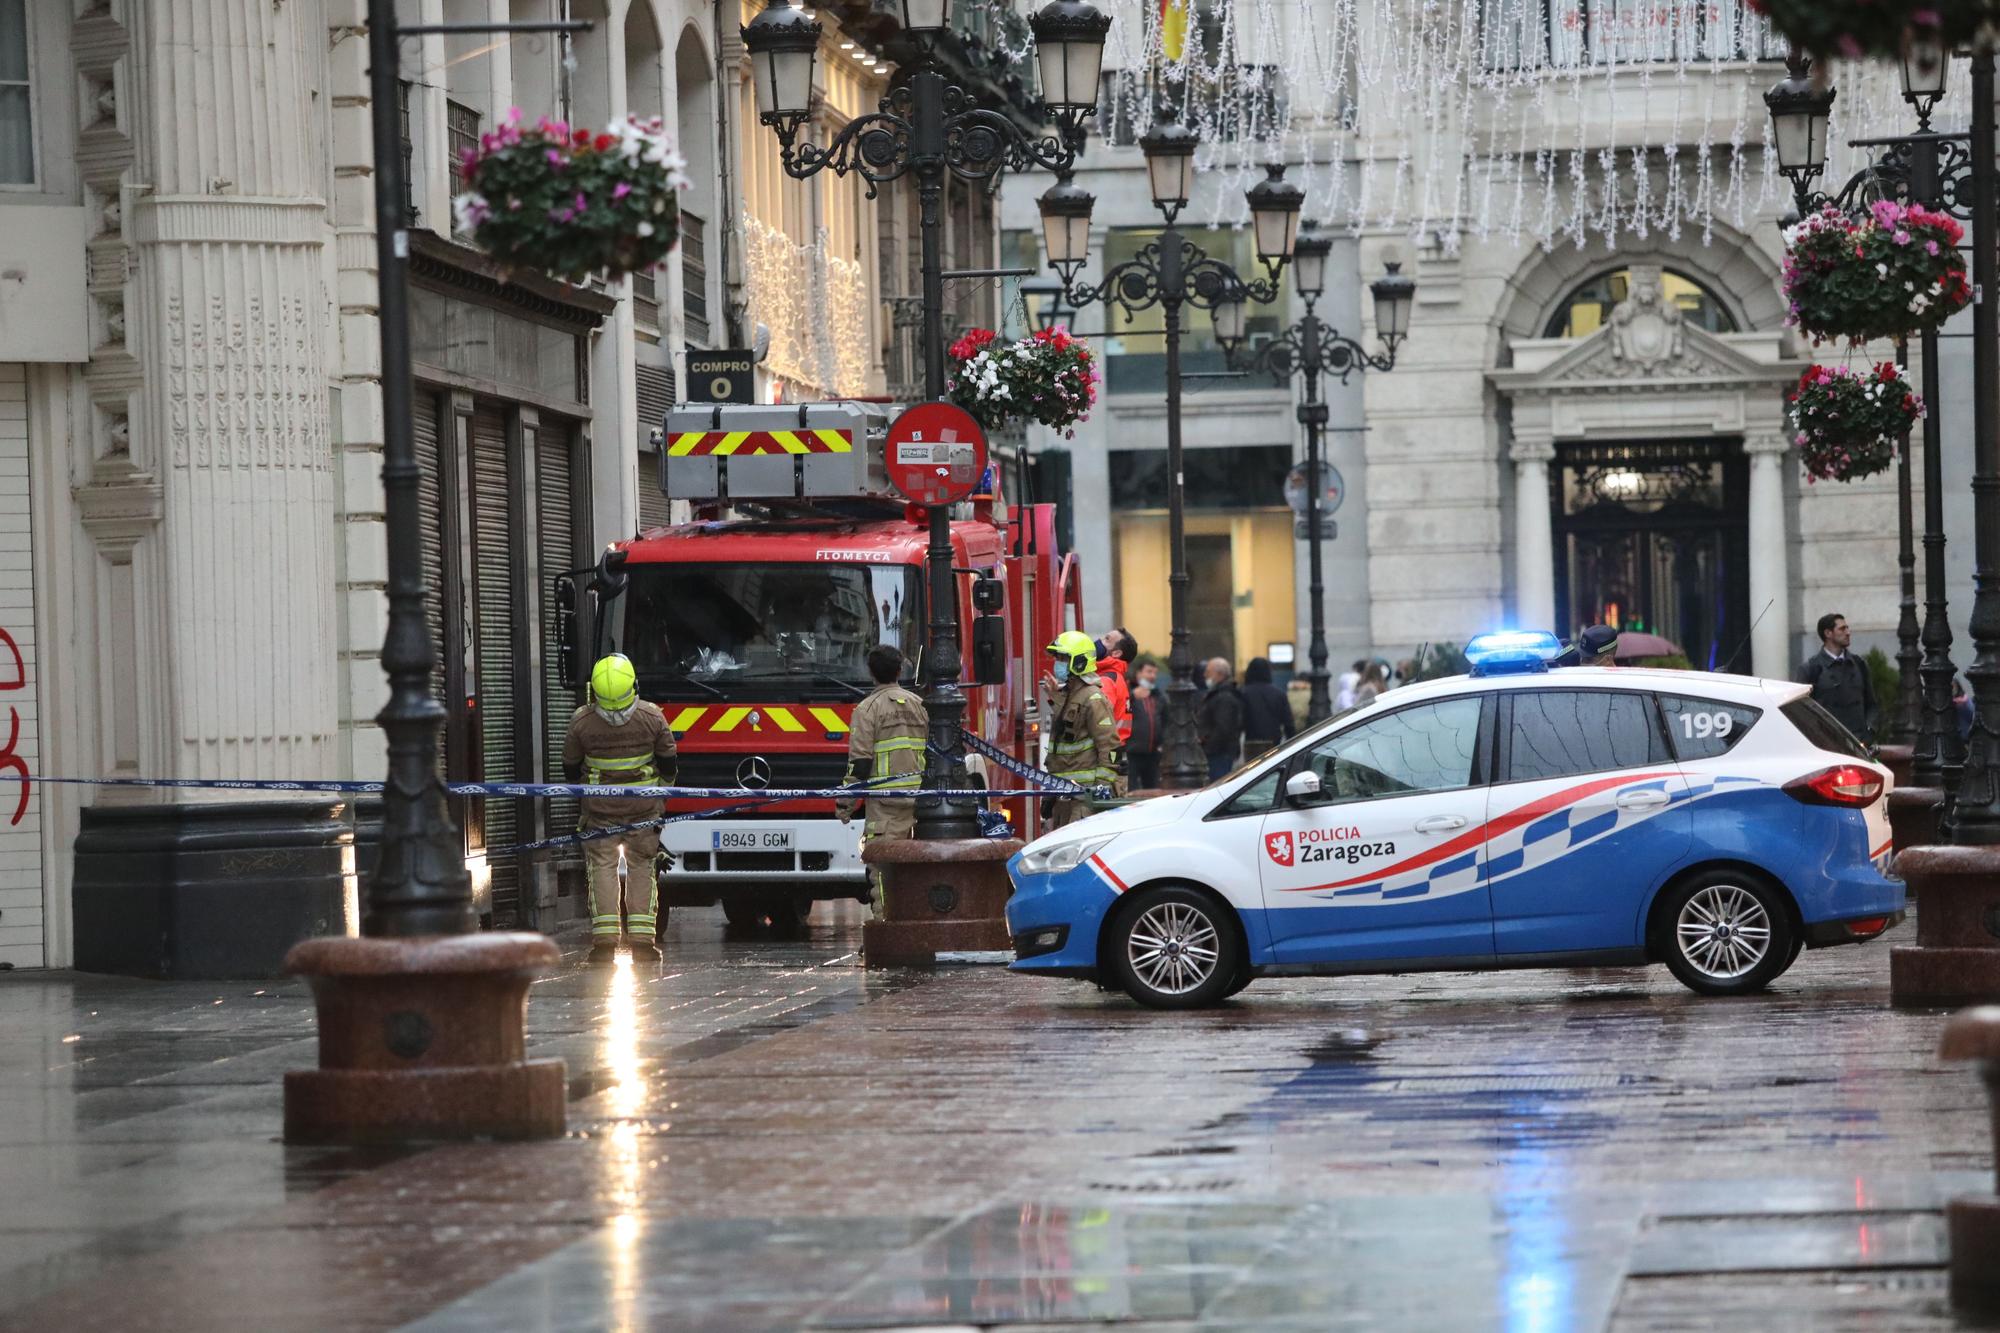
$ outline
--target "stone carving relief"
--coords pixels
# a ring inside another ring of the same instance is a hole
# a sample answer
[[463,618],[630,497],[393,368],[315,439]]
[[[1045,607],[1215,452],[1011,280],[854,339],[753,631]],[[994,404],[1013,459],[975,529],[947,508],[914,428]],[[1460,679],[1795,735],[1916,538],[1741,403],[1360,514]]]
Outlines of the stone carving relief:
[[218,293],[187,301],[176,291],[165,301],[167,432],[170,459],[175,467],[268,467],[328,470],[332,468],[330,402],[318,370],[317,333],[312,305],[302,296],[287,293],[272,299],[253,293],[233,307]]
[[1661,268],[1649,265],[1633,265],[1629,270],[1628,297],[1614,309],[1609,319],[1612,359],[1635,366],[1639,373],[1652,374],[1660,365],[1677,360],[1684,350],[1683,314],[1679,307],[1665,299]]

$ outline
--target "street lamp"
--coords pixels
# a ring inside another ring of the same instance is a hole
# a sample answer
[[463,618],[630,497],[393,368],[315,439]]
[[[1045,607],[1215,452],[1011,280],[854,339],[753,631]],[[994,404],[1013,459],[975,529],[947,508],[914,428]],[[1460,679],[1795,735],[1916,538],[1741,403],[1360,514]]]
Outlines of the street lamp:
[[1327,264],[1334,240],[1309,224],[1297,235],[1293,267],[1294,285],[1306,306],[1305,316],[1240,360],[1242,323],[1236,320],[1233,335],[1224,335],[1220,304],[1217,308],[1217,336],[1232,367],[1268,374],[1281,385],[1300,373],[1305,384],[1295,417],[1306,430],[1308,507],[1306,513],[1309,571],[1310,647],[1308,723],[1321,722],[1331,715],[1325,621],[1320,495],[1323,432],[1331,414],[1319,391],[1321,373],[1337,376],[1343,385],[1359,370],[1393,370],[1397,348],[1406,335],[1415,292],[1414,280],[1401,274],[1399,263],[1386,263],[1386,273],[1371,284],[1377,331],[1387,349],[1379,356],[1371,355],[1357,342],[1333,331],[1316,315],[1316,301],[1324,293]]
[[1268,304],[1278,298],[1280,270],[1293,257],[1303,192],[1283,180],[1283,166],[1275,166],[1247,194],[1266,277],[1249,282],[1187,240],[1174,223],[1192,193],[1193,159],[1199,136],[1164,111],[1141,140],[1153,201],[1166,220],[1166,228],[1134,257],[1111,268],[1096,285],[1075,286],[1075,277],[1086,260],[1090,196],[1063,180],[1040,197],[1050,264],[1063,279],[1063,299],[1074,309],[1100,302],[1131,315],[1157,307],[1162,310],[1166,353],[1171,646],[1162,757],[1162,779],[1170,787],[1197,787],[1206,781],[1207,767],[1193,720],[1194,671],[1187,620],[1189,578],[1186,556],[1183,474],[1181,340],[1183,307],[1210,310],[1220,336],[1242,338],[1248,301]]
[[[925,397],[941,401],[947,394],[940,200],[948,178],[987,183],[1005,170],[1039,166],[1061,174],[1072,168],[1082,142],[1082,123],[1095,112],[1099,68],[1110,19],[1084,0],[1052,0],[1031,18],[1044,84],[1044,108],[1055,130],[1041,137],[1024,132],[1006,115],[978,106],[970,92],[949,83],[929,54],[930,37],[948,26],[950,0],[897,0],[904,28],[918,37],[922,56],[872,113],[856,117],[822,146],[798,140],[811,108],[812,60],[822,31],[818,22],[786,3],[771,3],[741,30],[762,101],[758,119],[778,133],[783,167],[792,178],[806,180],[823,170],[862,176],[871,199],[884,184],[910,174],[916,180],[920,210]],[[929,741],[923,784],[926,790],[966,789],[966,798],[920,797],[917,803],[915,837],[929,841],[978,838],[977,804],[966,769],[961,727],[965,712],[948,507],[936,506],[929,511],[927,646]],[[1080,247],[1087,246],[1088,204],[1083,208]]]
[[[1824,170],[1827,154],[1830,113],[1836,94],[1831,87],[1817,88],[1809,77],[1810,59],[1794,44],[1786,55],[1787,76],[1763,95],[1773,123],[1773,142],[1780,172],[1792,182],[1796,194],[1803,194]],[[1801,202],[1801,214],[1810,210]]]

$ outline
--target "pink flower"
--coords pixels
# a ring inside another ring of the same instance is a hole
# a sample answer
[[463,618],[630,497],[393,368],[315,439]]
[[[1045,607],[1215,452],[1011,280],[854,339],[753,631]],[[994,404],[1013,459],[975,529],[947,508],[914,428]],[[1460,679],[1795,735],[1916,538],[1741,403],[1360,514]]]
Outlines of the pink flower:
[[621,200],[631,193],[631,188],[628,183],[621,181],[615,187],[612,196],[614,201]]
[[1926,243],[1926,251],[1930,256],[1935,257],[1940,254],[1940,248],[1939,243],[1935,240],[1931,240]]
[[1906,230],[1898,229],[1893,236],[1894,243],[1900,246],[1906,246],[1910,244],[1911,240],[1911,234]]

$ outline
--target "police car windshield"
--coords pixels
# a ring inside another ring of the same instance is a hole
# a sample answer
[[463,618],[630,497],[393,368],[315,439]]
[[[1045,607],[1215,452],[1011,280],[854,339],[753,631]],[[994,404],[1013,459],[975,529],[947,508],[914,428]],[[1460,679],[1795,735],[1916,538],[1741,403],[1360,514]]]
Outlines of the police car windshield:
[[797,691],[850,693],[846,686],[869,686],[866,653],[879,642],[898,647],[914,658],[923,640],[918,571],[902,564],[678,563],[658,566],[628,566],[629,586],[607,606],[607,649],[626,653],[647,690],[672,692],[677,682],[703,693],[737,684]]

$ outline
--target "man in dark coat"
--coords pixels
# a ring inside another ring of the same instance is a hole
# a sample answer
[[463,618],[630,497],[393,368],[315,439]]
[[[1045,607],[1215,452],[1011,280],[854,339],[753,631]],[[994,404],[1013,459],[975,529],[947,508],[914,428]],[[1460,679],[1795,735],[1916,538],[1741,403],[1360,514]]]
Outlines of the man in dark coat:
[[1242,695],[1232,677],[1232,668],[1228,660],[1217,657],[1206,664],[1205,673],[1208,689],[1196,704],[1195,721],[1207,761],[1210,781],[1217,779],[1233,770],[1240,761],[1244,717]]
[[1275,684],[1271,664],[1265,657],[1252,658],[1247,666],[1241,691],[1243,706],[1244,758],[1252,759],[1268,752],[1295,732],[1289,699]]
[[1874,729],[1878,710],[1866,664],[1850,650],[1852,633],[1843,615],[1829,612],[1816,623],[1822,648],[1800,665],[1796,680],[1812,687],[1812,699],[1844,725],[1855,737],[1866,741]]

